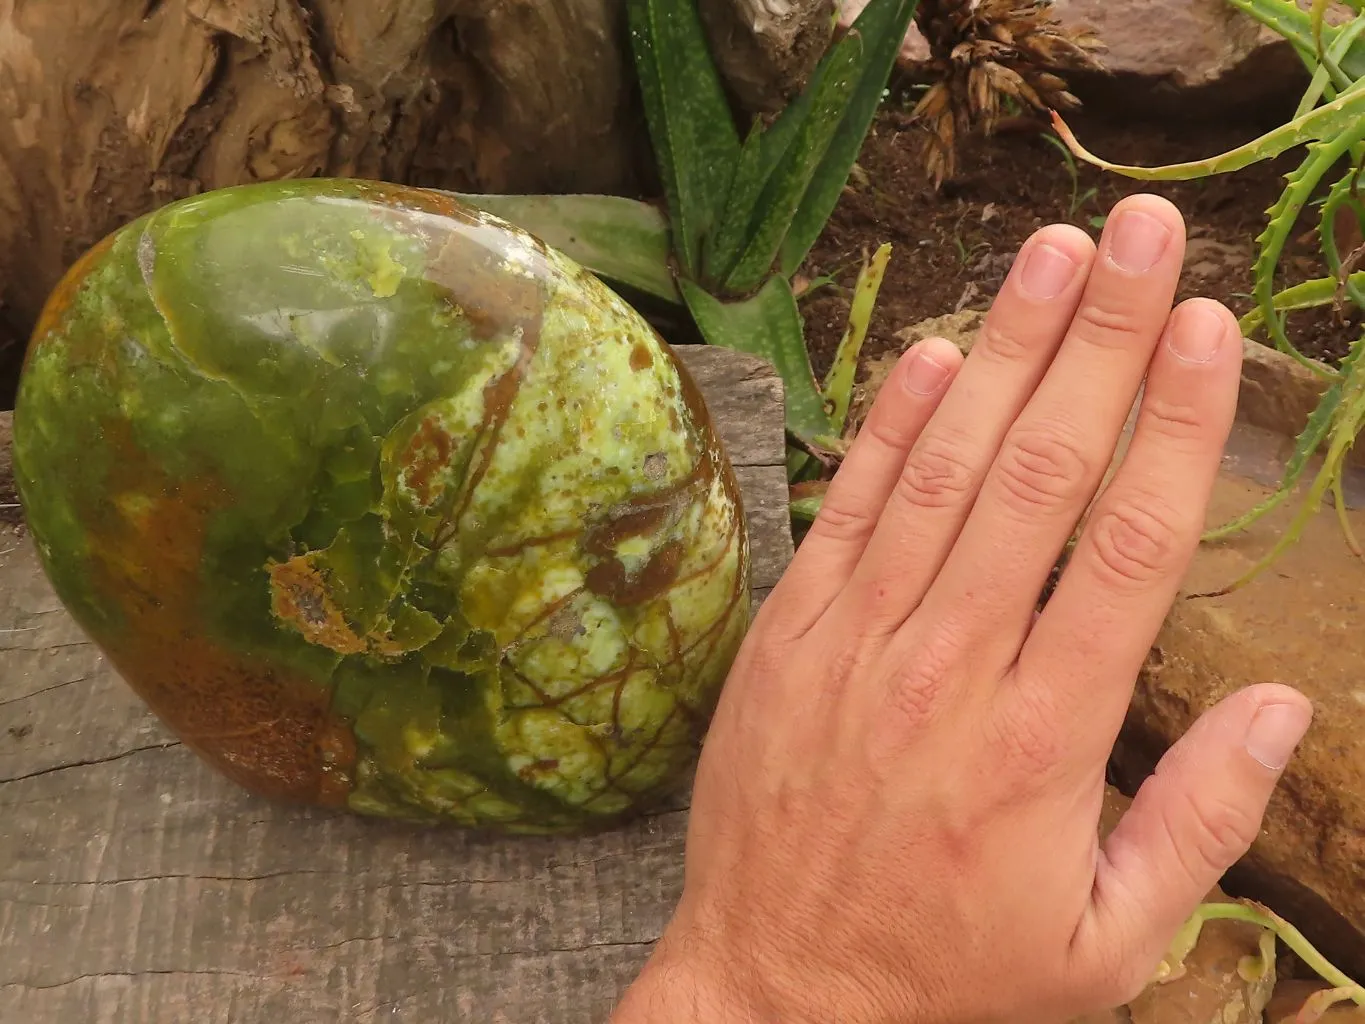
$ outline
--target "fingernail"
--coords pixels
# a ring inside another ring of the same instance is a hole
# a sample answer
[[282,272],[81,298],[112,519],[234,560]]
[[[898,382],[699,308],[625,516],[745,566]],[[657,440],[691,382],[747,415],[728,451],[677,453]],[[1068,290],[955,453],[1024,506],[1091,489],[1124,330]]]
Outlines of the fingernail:
[[1122,213],[1116,222],[1109,248],[1109,257],[1119,268],[1130,273],[1142,273],[1152,268],[1163,254],[1171,238],[1171,230],[1158,219],[1138,210],[1129,210]]
[[936,393],[942,385],[949,372],[948,368],[936,361],[925,352],[917,352],[912,357],[904,378],[905,388],[916,395],[925,396]]
[[1212,310],[1202,305],[1183,306],[1176,314],[1167,338],[1168,347],[1181,360],[1191,363],[1207,363],[1216,355],[1227,332],[1225,322]]
[[1062,251],[1044,243],[1038,243],[1031,247],[1025,256],[1020,276],[1020,287],[1033,298],[1045,300],[1054,298],[1062,292],[1074,277],[1078,268],[1076,263]]
[[1277,771],[1284,768],[1309,727],[1312,717],[1311,705],[1281,703],[1263,706],[1255,714],[1248,728],[1245,744],[1247,752],[1257,761],[1269,769]]

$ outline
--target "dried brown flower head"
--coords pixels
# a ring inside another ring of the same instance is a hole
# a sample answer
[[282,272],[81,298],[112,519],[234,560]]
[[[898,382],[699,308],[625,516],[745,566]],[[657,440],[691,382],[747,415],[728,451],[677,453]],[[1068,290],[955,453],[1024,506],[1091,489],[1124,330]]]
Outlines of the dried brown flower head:
[[1052,16],[1052,0],[920,0],[914,19],[930,50],[929,71],[933,81],[912,114],[926,128],[925,166],[936,187],[955,175],[958,142],[976,128],[990,135],[1011,100],[1025,111],[1044,114],[1050,109],[1068,110],[1080,104],[1057,71],[1103,69],[1096,55],[1104,47],[1089,29],[1064,27]]

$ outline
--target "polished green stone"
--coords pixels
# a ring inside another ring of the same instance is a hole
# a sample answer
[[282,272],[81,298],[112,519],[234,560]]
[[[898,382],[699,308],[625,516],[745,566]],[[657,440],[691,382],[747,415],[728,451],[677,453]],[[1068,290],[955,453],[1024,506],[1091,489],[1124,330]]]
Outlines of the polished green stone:
[[172,204],[121,229],[81,258],[48,301],[23,369],[14,422],[15,468],[29,525],[57,595],[127,681],[182,740],[225,774],[257,793],[384,815],[523,831],[559,831],[611,821],[654,804],[685,777],[749,618],[749,556],[736,481],[692,380],[645,320],[596,278],[527,234],[440,193],[361,181],[311,180],[230,188]]

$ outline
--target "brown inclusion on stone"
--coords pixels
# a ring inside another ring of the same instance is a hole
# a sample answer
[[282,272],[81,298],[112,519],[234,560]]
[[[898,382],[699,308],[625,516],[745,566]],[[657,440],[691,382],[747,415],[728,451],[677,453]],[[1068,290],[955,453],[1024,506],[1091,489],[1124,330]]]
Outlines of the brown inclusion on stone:
[[[86,509],[91,540],[93,588],[124,619],[97,638],[119,673],[184,742],[233,781],[260,795],[331,805],[345,804],[356,747],[348,726],[329,713],[330,691],[310,678],[217,643],[199,613],[204,584],[201,561],[208,518],[233,500],[209,475],[178,480],[170,478],[137,447],[125,422],[111,421],[104,425],[104,438],[115,458],[106,487],[108,495],[140,498],[141,507],[134,513],[118,507]],[[155,593],[144,586],[143,580],[155,580]]]

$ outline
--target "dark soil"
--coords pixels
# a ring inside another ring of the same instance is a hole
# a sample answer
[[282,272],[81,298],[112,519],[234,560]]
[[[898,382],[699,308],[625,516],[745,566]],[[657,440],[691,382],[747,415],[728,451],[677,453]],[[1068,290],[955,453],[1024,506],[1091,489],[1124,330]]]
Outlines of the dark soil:
[[[1239,316],[1249,310],[1255,240],[1284,184],[1282,175],[1297,165],[1302,153],[1293,152],[1235,173],[1181,183],[1143,183],[1081,164],[1073,178],[1066,155],[1036,126],[1005,131],[986,141],[976,140],[962,152],[959,178],[936,193],[922,172],[919,153],[920,135],[907,118],[908,101],[886,105],[861,155],[860,167],[805,268],[809,278],[834,277],[838,286],[817,288],[802,302],[814,369],[823,377],[846,325],[849,292],[863,257],[885,241],[894,246],[864,349],[864,358],[902,347],[894,333],[923,320],[961,309],[987,309],[1021,244],[1036,229],[1051,222],[1071,222],[1098,238],[1102,218],[1119,198],[1137,192],[1157,192],[1176,202],[1186,219],[1190,245],[1179,299],[1199,295],[1221,299]],[[1152,165],[1208,157],[1249,140],[1275,124],[1188,124],[1103,120],[1082,115],[1068,119],[1084,146],[1101,157],[1126,163]],[[1295,313],[1288,322],[1290,339],[1305,353],[1335,363],[1359,331],[1327,310]],[[1305,214],[1282,261],[1277,287],[1325,274],[1311,217]]]
[[21,522],[22,516],[12,472],[10,414],[0,412],[0,524],[17,523]]

